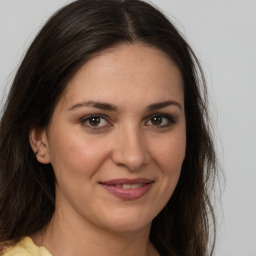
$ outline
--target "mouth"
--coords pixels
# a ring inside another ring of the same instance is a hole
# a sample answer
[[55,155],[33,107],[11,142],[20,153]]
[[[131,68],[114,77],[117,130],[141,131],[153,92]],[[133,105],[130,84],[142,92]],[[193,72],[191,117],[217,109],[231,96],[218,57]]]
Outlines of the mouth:
[[109,192],[113,195],[121,199],[128,200],[134,200],[142,197],[149,191],[152,186],[154,182],[154,180],[144,178],[141,178],[137,179],[118,179],[101,182],[99,182],[100,185]]
[[144,185],[142,184],[121,184],[123,185],[118,185],[115,187],[119,187],[125,189],[135,189],[140,187]]

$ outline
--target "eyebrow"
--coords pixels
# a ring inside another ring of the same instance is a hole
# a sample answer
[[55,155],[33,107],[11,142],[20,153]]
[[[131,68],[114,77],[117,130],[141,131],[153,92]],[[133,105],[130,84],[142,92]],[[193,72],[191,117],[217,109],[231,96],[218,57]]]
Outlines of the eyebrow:
[[117,110],[117,106],[107,103],[102,102],[88,101],[86,102],[84,102],[73,105],[70,109],[69,107],[69,111],[73,110],[77,108],[84,107],[91,107],[100,109],[105,110],[111,111],[115,111]]
[[164,108],[168,106],[174,105],[180,108],[181,110],[182,108],[181,104],[175,101],[170,100],[170,101],[161,102],[152,104],[147,107],[147,110],[152,111],[159,109]]
[[[70,108],[68,109],[69,111],[73,110],[77,108],[84,107],[90,107],[97,108],[103,110],[113,111],[117,111],[118,107],[112,104],[102,102],[90,101],[85,101],[87,102],[82,102],[74,105]],[[152,111],[174,105],[182,109],[182,106],[178,102],[170,100],[171,101],[167,101],[151,104],[145,108],[149,111]]]

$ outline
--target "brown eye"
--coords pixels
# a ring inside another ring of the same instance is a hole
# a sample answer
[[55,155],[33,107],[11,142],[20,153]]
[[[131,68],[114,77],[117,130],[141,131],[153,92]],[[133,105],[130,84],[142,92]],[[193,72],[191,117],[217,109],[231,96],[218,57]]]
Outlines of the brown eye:
[[152,124],[157,126],[162,124],[163,119],[162,121],[163,118],[160,116],[155,116],[151,118],[151,122]]
[[92,126],[98,126],[100,124],[101,120],[101,118],[99,117],[92,117],[88,119],[88,123]]
[[146,126],[151,126],[160,127],[158,128],[166,127],[170,126],[175,123],[175,119],[172,116],[164,114],[156,114],[158,115],[151,116],[149,120],[146,122]]
[[98,115],[91,115],[93,116],[89,116],[82,120],[82,124],[88,127],[93,129],[102,128],[106,127],[111,126],[107,120],[103,117]]

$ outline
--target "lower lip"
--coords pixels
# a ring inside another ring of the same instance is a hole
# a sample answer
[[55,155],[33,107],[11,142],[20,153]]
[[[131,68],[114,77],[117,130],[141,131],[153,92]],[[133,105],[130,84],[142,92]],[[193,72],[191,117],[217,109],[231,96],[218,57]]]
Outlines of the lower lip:
[[110,185],[101,184],[105,189],[117,197],[121,199],[128,200],[133,200],[138,199],[145,195],[149,190],[153,184],[154,183],[147,183],[149,184],[145,184],[140,187],[131,189],[126,189],[119,187],[111,185]]

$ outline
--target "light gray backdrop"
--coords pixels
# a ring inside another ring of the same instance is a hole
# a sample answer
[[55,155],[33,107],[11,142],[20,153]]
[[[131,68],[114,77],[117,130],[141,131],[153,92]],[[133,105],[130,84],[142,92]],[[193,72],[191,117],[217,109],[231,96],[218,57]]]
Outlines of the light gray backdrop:
[[[223,215],[217,203],[219,223],[219,233],[216,256],[256,256],[256,124],[256,16],[256,0],[217,0],[213,1],[199,0],[156,0],[151,1],[161,8],[174,22],[190,43],[199,57],[206,73],[212,104],[212,111],[214,123],[216,130],[216,140],[220,161],[226,176],[226,188],[223,195]],[[0,96],[4,95],[6,85],[10,84],[14,73],[24,52],[38,30],[46,20],[57,8],[70,1],[64,0],[0,0]]]

